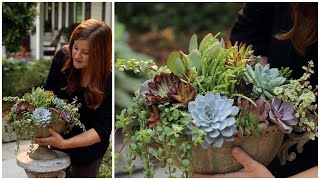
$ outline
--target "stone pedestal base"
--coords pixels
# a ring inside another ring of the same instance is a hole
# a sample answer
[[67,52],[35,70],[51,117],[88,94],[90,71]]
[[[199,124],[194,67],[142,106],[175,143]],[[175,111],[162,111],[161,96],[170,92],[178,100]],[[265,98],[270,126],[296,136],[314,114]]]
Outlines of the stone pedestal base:
[[42,173],[37,172],[33,172],[26,170],[25,170],[28,177],[29,178],[65,178],[66,176],[66,175],[65,171],[61,170],[63,171],[50,172]]
[[65,153],[59,151],[55,151],[58,155],[58,157],[54,159],[50,160],[35,160],[31,159],[27,153],[27,152],[20,153],[17,157],[17,165],[25,169],[26,173],[29,178],[63,178],[67,175],[66,174],[64,170],[71,164],[70,157]]

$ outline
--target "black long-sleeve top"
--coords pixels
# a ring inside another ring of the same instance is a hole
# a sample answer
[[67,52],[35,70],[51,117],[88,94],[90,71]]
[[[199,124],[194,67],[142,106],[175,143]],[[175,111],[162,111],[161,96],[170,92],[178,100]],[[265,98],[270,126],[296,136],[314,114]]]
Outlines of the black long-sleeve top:
[[[301,77],[305,71],[302,68],[302,66],[307,66],[309,60],[313,60],[315,64],[314,71],[316,72],[311,77],[311,84],[315,87],[318,83],[318,74],[317,70],[318,66],[318,42],[313,43],[306,51],[306,56],[302,56],[297,53],[291,44],[290,40],[282,41],[275,39],[274,35],[286,32],[291,29],[292,25],[290,5],[289,3],[245,3],[242,10],[241,10],[232,30],[230,38],[233,44],[237,41],[253,45],[254,54],[257,55],[267,56],[271,67],[281,68],[282,67],[290,67],[293,71],[292,78],[296,79]],[[276,158],[272,161],[268,168],[275,177],[288,177],[317,165],[318,159],[318,138],[315,140],[310,140],[304,147],[302,154],[298,153],[295,148],[291,148],[289,152],[296,152],[297,157],[293,162],[287,162],[286,166],[281,166],[278,159]]]
[[[102,157],[105,153],[109,145],[109,139],[112,128],[112,80],[111,75],[107,78],[106,87],[106,99],[102,103],[96,110],[90,109],[86,106],[84,95],[85,88],[81,87],[79,88],[69,96],[65,91],[60,89],[67,85],[67,79],[65,74],[61,72],[61,70],[65,63],[68,55],[65,49],[62,48],[56,52],[51,65],[50,71],[44,86],[44,89],[53,91],[56,96],[63,99],[67,99],[69,103],[77,96],[78,102],[82,104],[81,108],[79,110],[81,123],[85,126],[86,130],[93,128],[101,138],[101,142],[85,147],[83,147],[59,150],[67,153],[70,157],[72,163],[82,164],[91,162]],[[83,132],[83,130],[77,126],[74,126],[71,131],[67,134],[62,136],[67,139],[77,135]]]

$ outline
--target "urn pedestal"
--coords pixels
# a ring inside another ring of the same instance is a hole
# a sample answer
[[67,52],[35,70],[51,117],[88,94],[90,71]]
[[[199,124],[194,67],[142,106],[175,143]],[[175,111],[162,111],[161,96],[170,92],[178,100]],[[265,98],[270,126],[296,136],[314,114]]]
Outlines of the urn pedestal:
[[19,166],[24,169],[29,179],[30,178],[64,178],[66,175],[65,170],[71,163],[69,155],[65,153],[59,151],[55,151],[55,152],[58,156],[56,158],[49,160],[37,160],[31,159],[27,153],[28,152],[24,152],[18,155],[16,161],[18,166]]
[[[58,154],[53,150],[47,146],[41,145],[39,145],[37,149],[30,153],[29,156],[31,159],[38,160],[49,160],[54,159],[58,157]],[[61,133],[62,133],[65,127],[66,123],[65,121],[58,121],[52,123],[48,126],[47,127],[35,128],[34,133],[35,138],[43,138],[51,136],[50,132],[48,130],[49,127],[53,129],[56,132],[60,134]]]

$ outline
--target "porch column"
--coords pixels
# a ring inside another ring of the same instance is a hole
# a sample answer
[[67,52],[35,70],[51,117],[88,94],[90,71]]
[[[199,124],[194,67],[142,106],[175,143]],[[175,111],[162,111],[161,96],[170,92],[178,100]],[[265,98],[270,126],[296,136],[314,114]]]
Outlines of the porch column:
[[112,27],[112,3],[110,2],[106,2],[105,7],[105,22],[108,26],[109,24],[109,27]]
[[55,27],[55,4],[56,3],[52,2],[52,7],[51,11],[52,9],[51,20],[51,25],[52,33],[54,31]]
[[45,20],[48,21],[48,12],[49,14],[48,6],[48,2],[45,2],[45,18],[46,16]]
[[101,8],[103,8],[103,4],[102,3],[104,2],[91,2],[91,18],[93,19],[102,20],[102,13],[103,9]]
[[86,20],[85,19],[85,2],[82,2],[82,14],[81,12],[82,16],[82,21]]
[[65,15],[66,13],[65,20],[65,27],[67,28],[69,25],[69,2],[66,2],[66,10]]
[[44,25],[44,4],[42,3],[38,3],[37,8],[39,14],[36,18],[35,24],[36,26],[36,32],[35,36],[36,40],[36,48],[35,50],[36,56],[35,56],[37,60],[38,60],[43,57],[43,43]]
[[58,5],[58,12],[59,10],[58,15],[58,30],[59,32],[62,28],[62,2],[59,2]]

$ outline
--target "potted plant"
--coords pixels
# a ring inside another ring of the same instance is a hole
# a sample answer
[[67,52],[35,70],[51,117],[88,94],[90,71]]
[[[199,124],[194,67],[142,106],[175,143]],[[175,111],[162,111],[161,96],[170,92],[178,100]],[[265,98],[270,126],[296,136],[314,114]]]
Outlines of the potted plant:
[[218,35],[207,34],[198,45],[196,34],[192,36],[189,45],[189,55],[180,51],[171,53],[168,57],[166,66],[157,67],[152,60],[148,61],[117,59],[115,66],[120,70],[130,70],[134,72],[146,72],[150,79],[141,84],[140,88],[135,94],[128,108],[121,111],[121,114],[117,115],[116,127],[122,130],[125,144],[128,144],[127,165],[123,168],[131,174],[136,166],[131,162],[138,156],[144,165],[144,171],[145,177],[153,177],[155,172],[153,164],[160,163],[161,167],[168,167],[167,173],[170,178],[176,171],[175,164],[182,172],[181,177],[191,177],[193,172],[213,174],[218,173],[225,173],[239,170],[242,166],[231,156],[231,148],[236,145],[241,147],[251,156],[264,165],[268,165],[277,154],[285,162],[288,158],[288,147],[295,144],[291,142],[281,147],[285,134],[291,134],[296,128],[308,133],[303,138],[312,139],[317,135],[317,124],[310,115],[316,115],[316,92],[307,80],[313,72],[313,64],[310,60],[308,67],[303,67],[307,72],[299,79],[290,79],[291,70],[287,67],[280,70],[259,63],[259,57],[253,56],[252,46],[240,43],[233,46],[227,41],[217,39]]
[[57,153],[47,146],[40,145],[34,152],[33,149],[34,138],[47,137],[51,135],[48,130],[49,126],[58,133],[67,133],[74,125],[78,125],[85,131],[83,124],[79,120],[79,115],[78,111],[82,104],[77,103],[77,99],[74,99],[71,103],[67,103],[67,101],[56,97],[51,91],[47,91],[39,87],[32,90],[32,93],[26,93],[22,98],[9,96],[3,98],[4,101],[15,102],[10,111],[5,118],[5,124],[7,124],[9,136],[11,136],[15,132],[17,140],[17,147],[16,152],[19,148],[19,142],[22,135],[25,134],[30,139],[32,143],[30,147],[29,157],[38,160],[47,160],[57,158]]

